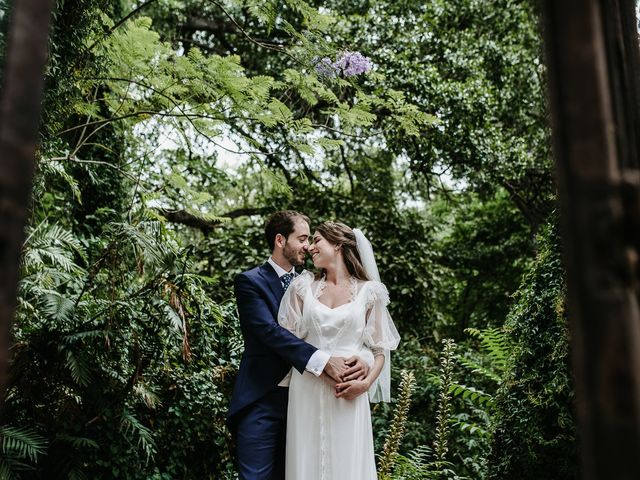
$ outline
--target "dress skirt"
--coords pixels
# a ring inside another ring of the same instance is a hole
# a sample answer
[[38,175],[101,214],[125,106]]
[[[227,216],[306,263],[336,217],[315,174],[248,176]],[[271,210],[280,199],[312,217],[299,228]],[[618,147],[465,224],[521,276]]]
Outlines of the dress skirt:
[[301,374],[294,369],[290,383],[287,425],[286,480],[377,480],[374,456],[373,438],[369,400],[366,393],[352,400],[334,397],[334,387],[326,381],[308,372]]

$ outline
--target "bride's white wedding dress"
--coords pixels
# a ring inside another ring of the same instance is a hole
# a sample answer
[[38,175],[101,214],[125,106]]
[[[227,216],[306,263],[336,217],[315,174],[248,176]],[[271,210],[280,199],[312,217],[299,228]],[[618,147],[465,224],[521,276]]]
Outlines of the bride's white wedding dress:
[[[386,307],[390,300],[386,287],[380,282],[351,280],[351,297],[349,303],[331,309],[319,301],[325,284],[324,279],[315,280],[311,272],[305,271],[293,281],[283,297],[278,318],[279,323],[300,338],[333,356],[348,357],[356,355],[372,365],[374,353],[385,352],[387,365],[380,377],[368,393],[351,400],[335,398],[333,386],[326,381],[308,372],[301,374],[293,368],[291,375],[287,423],[286,460],[286,480],[372,480],[377,478],[373,446],[373,438],[369,404],[370,398],[388,400],[389,351],[397,348],[399,336]],[[381,389],[388,390],[381,397]]]

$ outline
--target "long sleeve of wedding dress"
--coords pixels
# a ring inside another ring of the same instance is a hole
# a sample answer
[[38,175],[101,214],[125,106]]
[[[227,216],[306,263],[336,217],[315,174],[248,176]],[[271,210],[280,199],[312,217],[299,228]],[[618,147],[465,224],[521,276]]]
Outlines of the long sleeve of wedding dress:
[[400,337],[388,311],[389,295],[386,286],[378,281],[368,282],[366,323],[363,336],[365,345],[371,349],[375,355],[382,354],[385,358],[383,368],[380,374],[369,390],[369,402],[376,403],[382,401],[387,402],[391,401],[390,388],[390,351],[396,349],[400,341]]
[[313,274],[308,271],[304,271],[294,279],[282,298],[278,315],[278,321],[280,325],[290,331],[299,338],[304,339],[308,334],[308,330],[302,317],[303,309],[303,301],[306,291],[310,286],[313,281]]

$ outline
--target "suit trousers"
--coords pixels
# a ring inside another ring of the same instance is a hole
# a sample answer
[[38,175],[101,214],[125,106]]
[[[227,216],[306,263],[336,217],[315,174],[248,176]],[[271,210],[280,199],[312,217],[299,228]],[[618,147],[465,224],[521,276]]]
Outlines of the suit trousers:
[[286,430],[288,391],[288,387],[275,387],[272,391],[251,405],[247,407],[246,411],[241,413],[235,429],[239,480],[284,480],[285,464]]

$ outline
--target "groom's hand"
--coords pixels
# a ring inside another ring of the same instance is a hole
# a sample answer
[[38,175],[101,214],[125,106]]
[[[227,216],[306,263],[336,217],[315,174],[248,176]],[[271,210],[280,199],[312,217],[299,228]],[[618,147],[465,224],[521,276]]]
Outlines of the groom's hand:
[[366,378],[369,372],[369,365],[363,361],[359,356],[353,356],[346,359],[345,362],[348,367],[343,374],[342,381],[347,382],[351,380],[362,380]]
[[342,382],[342,378],[347,368],[344,357],[335,357],[331,356],[329,360],[325,366],[324,371],[330,377],[336,382],[338,383]]

